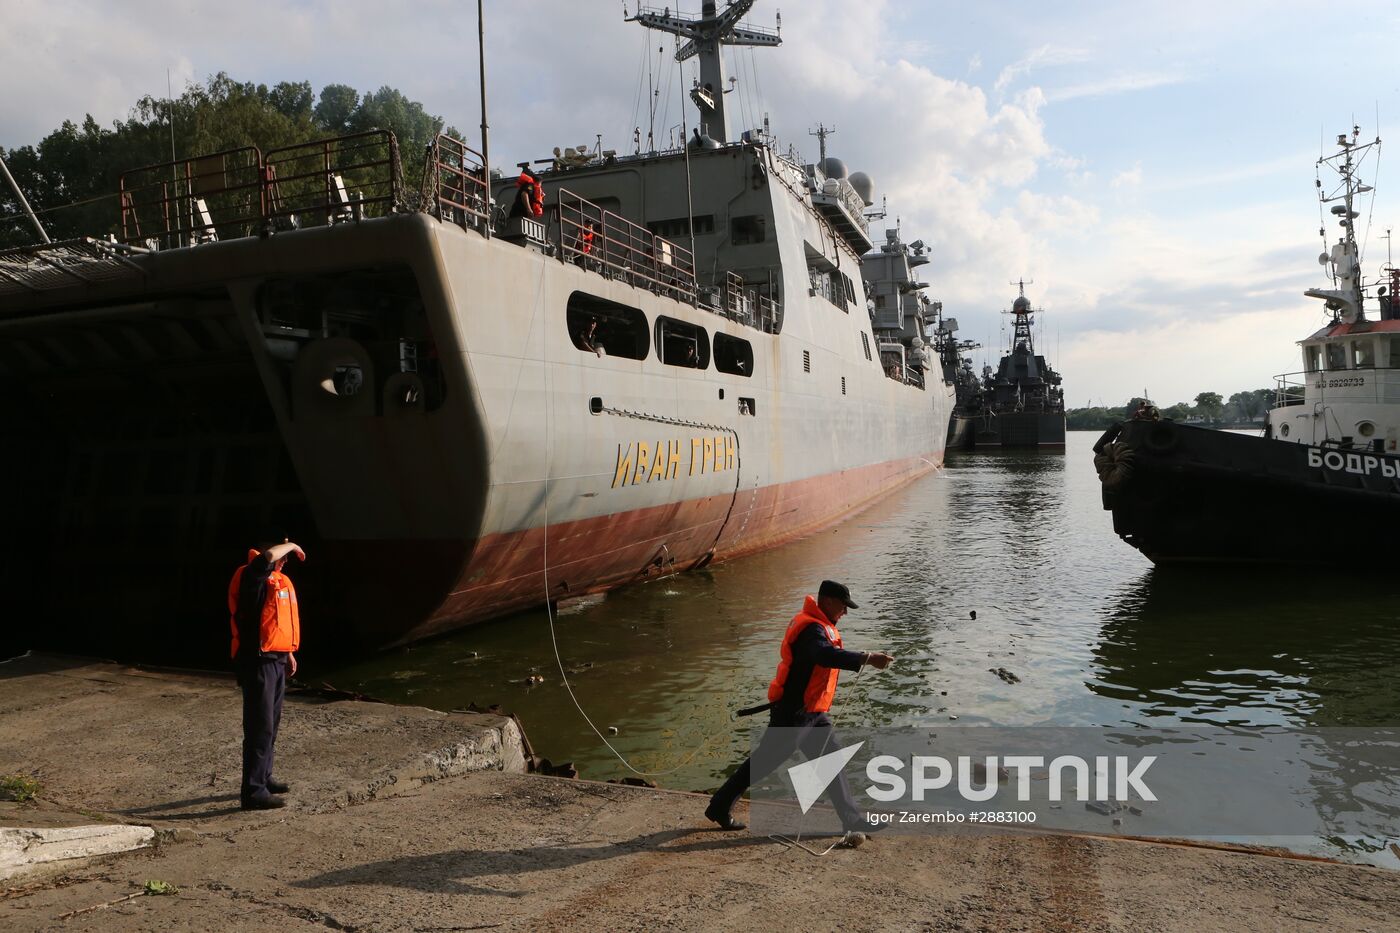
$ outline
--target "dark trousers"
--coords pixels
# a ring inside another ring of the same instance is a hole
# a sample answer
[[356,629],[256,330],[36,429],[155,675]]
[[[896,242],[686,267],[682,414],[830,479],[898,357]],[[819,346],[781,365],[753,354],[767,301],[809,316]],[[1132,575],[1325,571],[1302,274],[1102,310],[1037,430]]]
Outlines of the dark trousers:
[[239,682],[243,692],[243,765],[241,798],[245,800],[269,797],[267,784],[272,775],[275,742],[280,722],[286,683],[287,664],[285,654],[269,657],[260,657],[243,663],[239,672]]
[[[805,758],[810,760],[837,750],[842,746],[826,713],[799,713],[792,717],[773,717],[753,754],[744,760],[711,799],[710,810],[729,813],[735,802],[754,781],[761,781],[785,762],[795,750],[800,750]],[[863,813],[854,801],[847,777],[843,771],[827,788],[825,796],[832,803],[846,830],[861,830],[865,825]]]

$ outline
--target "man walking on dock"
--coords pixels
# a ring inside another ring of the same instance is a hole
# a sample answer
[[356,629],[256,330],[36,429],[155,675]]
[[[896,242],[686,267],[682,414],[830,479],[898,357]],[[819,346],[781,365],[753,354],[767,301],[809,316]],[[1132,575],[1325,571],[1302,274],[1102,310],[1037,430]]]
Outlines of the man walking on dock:
[[231,654],[243,696],[243,763],[240,799],[244,810],[275,809],[286,804],[279,795],[290,789],[272,776],[274,747],[280,720],[287,678],[297,672],[295,652],[299,647],[299,615],[295,591],[289,578],[281,572],[289,555],[294,554],[303,562],[307,556],[297,544],[287,541],[282,544],[250,549],[248,563],[234,572],[228,591],[232,643]]
[[[704,814],[725,830],[741,830],[747,825],[732,818],[732,806],[754,780],[763,780],[799,748],[809,761],[841,747],[827,713],[833,699],[840,670],[858,671],[866,664],[884,670],[895,658],[883,652],[855,652],[844,649],[836,625],[849,609],[857,608],[846,585],[828,580],[821,583],[817,597],[807,596],[801,611],[792,620],[784,636],[776,675],[768,688],[770,723],[753,755],[744,760],[712,798]],[[826,791],[848,833],[868,828],[854,800],[847,780],[842,773]]]

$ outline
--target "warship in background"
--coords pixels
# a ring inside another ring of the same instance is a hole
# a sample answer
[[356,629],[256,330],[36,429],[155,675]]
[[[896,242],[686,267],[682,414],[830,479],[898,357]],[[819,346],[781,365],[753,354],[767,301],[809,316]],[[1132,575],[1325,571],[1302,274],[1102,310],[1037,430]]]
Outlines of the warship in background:
[[1033,308],[1025,293],[1025,280],[1017,281],[1019,293],[1012,306],[1013,325],[1012,344],[994,374],[989,366],[984,368],[983,390],[976,404],[972,445],[977,448],[1064,448],[1066,421],[1061,377],[1035,349],[1032,332],[1033,315],[1042,312]]
[[443,135],[427,151],[421,191],[405,191],[395,137],[381,130],[261,152],[253,146],[146,167],[122,175],[118,234],[0,252],[0,389],[9,444],[27,454],[0,460],[0,518],[8,529],[0,569],[14,617],[41,620],[33,635],[47,647],[127,655],[177,646],[188,656],[227,652],[227,620],[220,595],[251,542],[287,535],[304,545],[312,559],[296,571],[303,600],[321,620],[307,644],[384,648],[499,615],[769,548],[828,525],[941,465],[954,390],[940,378],[926,379],[928,306],[872,329],[857,270],[873,247],[868,226],[871,186],[829,159],[806,165],[758,128],[732,136],[725,110],[724,45],[779,46],[779,33],[738,23],[755,2],[705,3],[698,18],[644,7],[631,20],[687,39],[677,58],[698,57],[696,138],[674,151],[568,151],[540,172],[500,177],[483,154]]

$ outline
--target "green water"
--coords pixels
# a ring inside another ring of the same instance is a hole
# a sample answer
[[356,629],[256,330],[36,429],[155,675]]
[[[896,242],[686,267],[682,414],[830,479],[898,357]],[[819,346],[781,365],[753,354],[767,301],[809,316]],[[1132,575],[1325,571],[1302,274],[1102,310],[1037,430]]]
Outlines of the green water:
[[[764,701],[783,631],[805,596],[826,576],[846,581],[859,605],[840,624],[848,648],[887,650],[899,659],[889,671],[843,676],[832,713],[840,725],[1092,725],[1206,723],[1225,725],[1400,726],[1400,600],[1382,555],[1357,555],[1358,575],[1326,571],[1160,571],[1113,534],[1090,458],[1095,434],[1071,432],[1065,454],[1003,452],[950,455],[948,466],[826,532],[765,554],[631,587],[559,612],[554,630],[578,702],[619,753],[665,787],[713,788],[749,748],[749,730],[766,717],[730,722],[731,710]],[[557,761],[573,760],[584,777],[609,780],[630,773],[591,730],[565,690],[552,648],[549,617],[542,611],[518,615],[332,672],[320,679],[373,696],[443,709],[496,705],[520,715],[536,752]],[[1307,517],[1300,516],[1298,538],[1278,542],[1279,548],[1306,548]],[[1003,667],[1021,680],[1008,684],[990,670]]]

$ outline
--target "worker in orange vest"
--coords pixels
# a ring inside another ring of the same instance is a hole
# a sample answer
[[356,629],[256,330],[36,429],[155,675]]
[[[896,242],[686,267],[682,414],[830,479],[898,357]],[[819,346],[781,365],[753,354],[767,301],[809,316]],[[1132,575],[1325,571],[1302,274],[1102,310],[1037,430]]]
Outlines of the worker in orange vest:
[[[732,806],[754,780],[761,780],[780,766],[798,748],[809,761],[841,748],[828,715],[840,670],[857,671],[867,664],[884,670],[895,658],[884,652],[857,652],[844,649],[836,625],[849,609],[857,608],[846,585],[829,580],[821,582],[817,597],[806,596],[803,607],[788,626],[781,645],[778,669],[768,691],[769,703],[740,714],[770,710],[769,726],[752,756],[744,760],[711,799],[704,815],[725,830],[741,830],[747,825],[733,818]],[[825,791],[848,833],[868,832],[870,828],[853,798],[844,773]]]
[[282,571],[288,557],[294,553],[303,562],[307,557],[300,546],[287,540],[281,544],[250,549],[247,563],[234,572],[227,592],[232,641],[231,654],[243,696],[243,765],[240,798],[244,810],[274,809],[286,805],[282,797],[290,788],[272,776],[274,748],[280,721],[287,678],[296,673],[300,633],[299,612],[294,586]]

